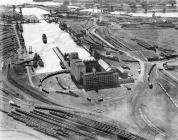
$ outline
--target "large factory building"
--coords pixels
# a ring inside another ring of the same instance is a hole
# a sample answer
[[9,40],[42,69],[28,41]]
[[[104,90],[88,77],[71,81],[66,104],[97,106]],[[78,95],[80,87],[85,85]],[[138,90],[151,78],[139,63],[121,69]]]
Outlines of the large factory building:
[[[71,52],[70,57],[71,75],[74,80],[79,84],[84,85],[82,86],[86,89],[84,90],[96,90],[106,88],[111,88],[116,87],[120,84],[119,73],[116,69],[112,69],[106,70],[99,64],[97,60],[93,60],[83,61],[80,59],[79,58],[77,53],[72,53]],[[125,82],[123,83],[127,83],[134,82],[133,80],[131,81],[126,79],[124,80]]]
[[89,89],[89,90],[93,89],[97,89],[110,88],[118,86],[118,72],[111,71],[107,72],[109,71],[102,72],[98,72],[94,70],[92,71],[94,72],[86,73],[83,75],[83,85],[85,89]]

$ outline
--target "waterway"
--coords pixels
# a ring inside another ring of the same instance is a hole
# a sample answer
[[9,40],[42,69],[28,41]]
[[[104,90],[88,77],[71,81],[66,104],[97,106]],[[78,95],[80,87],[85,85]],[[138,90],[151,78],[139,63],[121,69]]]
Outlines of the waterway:
[[[28,51],[29,50],[29,46],[33,46],[32,47],[33,52],[35,52],[39,53],[42,58],[44,62],[44,68],[42,68],[38,67],[35,71],[37,73],[41,73],[52,72],[56,71],[61,70],[60,63],[59,65],[60,60],[59,59],[54,52],[52,48],[57,47],[64,53],[78,52],[79,56],[82,60],[86,60],[93,59],[87,51],[81,47],[77,46],[73,40],[69,35],[69,34],[59,29],[59,25],[54,23],[49,24],[44,20],[43,20],[41,16],[42,14],[46,14],[49,12],[38,8],[23,8],[21,12],[25,15],[35,15],[39,20],[40,18],[41,23],[37,23],[23,24],[23,28],[24,30],[23,34],[27,50]],[[47,44],[44,44],[42,40],[42,34],[46,34],[47,36]]]
[[[40,19],[41,23],[29,24],[23,24],[24,31],[23,34],[24,37],[27,50],[29,50],[29,46],[32,46],[33,51],[39,53],[42,58],[44,62],[44,68],[42,68],[38,67],[35,71],[37,73],[41,73],[52,72],[56,71],[61,70],[59,57],[57,57],[52,48],[57,46],[63,53],[78,52],[81,59],[86,60],[93,59],[87,51],[81,47],[77,46],[69,35],[69,34],[59,29],[58,24],[52,23],[50,24],[43,20],[41,16],[42,14],[46,14],[49,12],[38,8],[23,8],[22,11],[24,15],[36,15],[38,19]],[[34,4],[36,3],[31,0],[9,0],[3,1],[5,0],[0,0],[1,5],[2,4],[18,4],[29,3]],[[178,17],[178,13],[156,13],[156,16],[169,17]],[[142,13],[130,13],[131,15],[136,16],[151,17],[153,13],[146,13],[148,14]],[[42,41],[42,35],[43,33],[47,35],[47,39],[48,43],[44,44]],[[45,2],[41,4],[48,5],[59,5],[59,3],[49,2]],[[101,12],[96,9],[94,10],[90,9],[86,9],[86,11],[95,12]],[[114,14],[119,14],[119,12],[115,12]],[[17,11],[19,11],[18,8]]]

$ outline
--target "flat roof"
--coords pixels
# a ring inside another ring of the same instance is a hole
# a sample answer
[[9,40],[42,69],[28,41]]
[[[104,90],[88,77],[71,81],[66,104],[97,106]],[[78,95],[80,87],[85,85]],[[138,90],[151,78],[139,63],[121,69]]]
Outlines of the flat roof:
[[111,70],[111,66],[110,68],[109,64],[107,64],[104,60],[100,59],[99,58],[98,62],[101,67],[107,71],[110,71]]
[[78,65],[82,66],[86,66],[85,65],[81,59],[72,59],[72,61],[76,64],[74,65],[80,66]]

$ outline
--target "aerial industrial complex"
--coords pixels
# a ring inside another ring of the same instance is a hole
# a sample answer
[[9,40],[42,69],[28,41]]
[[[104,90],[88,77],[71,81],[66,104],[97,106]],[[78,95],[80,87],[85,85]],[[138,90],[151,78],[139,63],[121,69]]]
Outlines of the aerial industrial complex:
[[177,4],[175,0],[165,0],[159,1],[149,0],[145,1],[139,0],[96,0],[92,1],[88,0],[56,0],[52,1],[40,0],[36,0],[19,4],[4,5],[0,5],[0,70],[1,74],[0,79],[0,139],[7,140],[35,139],[68,140],[178,140],[178,94],[177,90],[178,84],[178,15]]

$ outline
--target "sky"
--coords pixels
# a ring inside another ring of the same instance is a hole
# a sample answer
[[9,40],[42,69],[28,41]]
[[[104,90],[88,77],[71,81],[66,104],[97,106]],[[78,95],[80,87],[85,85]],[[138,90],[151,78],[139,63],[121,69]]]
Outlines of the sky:
[[5,5],[9,4],[12,5],[16,5],[26,3],[33,2],[33,0],[0,0],[0,5]]
[[[0,5],[5,5],[9,4],[12,5],[16,5],[26,3],[30,3],[34,1],[32,0],[0,0]],[[178,0],[177,0],[177,4],[178,2]],[[54,0],[57,1],[59,0]],[[151,0],[153,1],[155,0]],[[72,1],[73,0],[71,0],[71,1]],[[149,1],[150,0],[148,0],[148,1]],[[156,1],[157,1],[158,0],[156,0]],[[164,1],[165,0],[163,0],[163,1]],[[167,1],[168,0],[166,0],[166,1]]]
[[0,5],[17,5],[27,3],[39,4],[48,5],[59,5],[59,3],[52,2],[48,1],[50,2],[33,2],[33,0],[0,0]]

